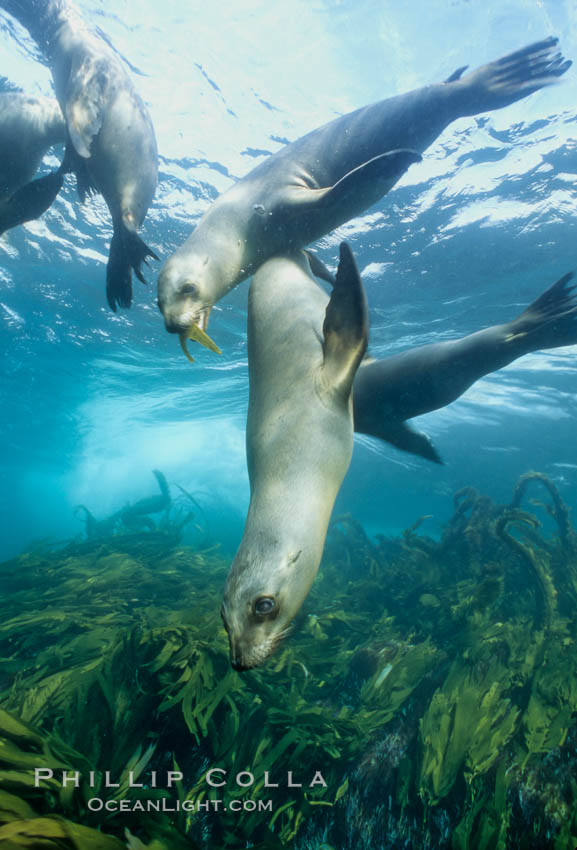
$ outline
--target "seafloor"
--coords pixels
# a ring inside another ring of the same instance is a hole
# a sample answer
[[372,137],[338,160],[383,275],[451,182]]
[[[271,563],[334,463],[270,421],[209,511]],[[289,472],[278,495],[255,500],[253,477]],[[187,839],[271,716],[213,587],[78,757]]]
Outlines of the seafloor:
[[[182,543],[191,515],[169,508],[161,522],[129,534],[87,524],[88,539],[56,548],[43,545],[1,565],[0,640],[0,847],[51,850],[159,850],[293,847],[297,850],[380,850],[384,848],[573,850],[577,842],[577,537],[556,487],[543,476],[532,472],[519,481],[509,505],[498,505],[470,488],[455,495],[455,512],[439,542],[425,536],[426,518],[422,518],[399,539],[369,539],[355,519],[340,516],[332,524],[321,571],[294,631],[265,668],[239,675],[230,668],[218,609],[228,563],[215,546]],[[227,770],[228,786],[212,789],[203,779],[210,767]],[[238,787],[233,777],[245,770],[254,775],[254,784]],[[167,790],[166,771],[179,771],[184,778]],[[307,787],[318,770],[327,784]],[[303,787],[287,787],[289,772]],[[264,772],[279,788],[264,787]],[[36,768],[44,778],[35,786]]]

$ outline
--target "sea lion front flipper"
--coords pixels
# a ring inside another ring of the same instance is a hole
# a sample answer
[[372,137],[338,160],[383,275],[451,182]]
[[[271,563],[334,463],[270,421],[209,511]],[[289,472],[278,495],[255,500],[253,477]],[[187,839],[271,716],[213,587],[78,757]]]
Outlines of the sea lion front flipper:
[[38,218],[51,206],[62,187],[63,181],[63,174],[57,171],[37,179],[21,187],[8,199],[0,203],[0,235],[9,229]]
[[371,425],[363,428],[360,432],[387,442],[401,450],[424,457],[426,459],[441,465],[445,464],[428,436],[410,427],[406,421],[394,421],[389,420],[382,423],[376,421],[371,417],[363,417],[363,421],[367,420]]
[[142,283],[146,283],[141,270],[142,261],[146,263],[148,256],[158,260],[158,256],[148,247],[135,231],[129,229],[121,222],[113,222],[114,228],[110,248],[106,280],[106,293],[108,304],[115,313],[118,306],[126,308],[131,307],[132,297],[132,281],[131,270],[134,270],[137,277]]
[[93,139],[101,129],[106,101],[109,79],[106,61],[92,59],[91,54],[85,54],[73,61],[66,92],[65,113],[69,135],[77,153],[85,159],[90,157]]
[[61,168],[67,173],[73,173],[76,178],[77,190],[81,203],[84,203],[87,196],[99,193],[88,171],[86,159],[79,155],[70,137],[66,146],[64,159]]
[[364,195],[367,189],[374,193],[374,185],[382,184],[384,193],[386,192],[391,181],[398,181],[411,164],[422,161],[421,155],[415,151],[402,149],[382,154],[366,162],[344,175],[340,180],[327,190],[317,202],[319,207],[324,209],[346,204],[351,195]]
[[351,201],[355,207],[360,203],[365,207],[370,206],[389,191],[391,187],[405,172],[411,164],[421,161],[422,157],[417,152],[407,149],[401,149],[379,155],[360,165],[346,174],[330,187],[318,189],[295,187],[286,191],[285,203],[280,210],[285,217],[293,218],[312,213],[331,213],[344,220],[351,219]]
[[318,257],[317,255],[307,250],[304,251],[304,252],[308,260],[311,271],[314,276],[328,283],[333,287],[335,283],[335,277]]
[[332,294],[326,309],[323,327],[324,349],[323,374],[329,385],[348,398],[356,371],[366,351],[369,331],[368,307],[365,293],[352,251],[346,242],[340,244],[340,259]]

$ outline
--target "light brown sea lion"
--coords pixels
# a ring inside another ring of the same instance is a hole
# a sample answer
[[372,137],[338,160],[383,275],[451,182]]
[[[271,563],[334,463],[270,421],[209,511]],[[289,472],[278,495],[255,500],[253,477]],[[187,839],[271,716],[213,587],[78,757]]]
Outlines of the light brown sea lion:
[[158,301],[168,331],[179,334],[182,343],[200,327],[205,332],[211,307],[239,282],[250,275],[269,257],[301,248],[369,208],[388,192],[405,171],[450,123],[458,118],[504,107],[557,80],[571,65],[557,50],[557,38],[550,37],[515,52],[463,76],[464,68],[460,68],[444,83],[432,85],[367,106],[324,125],[272,155],[222,195],[209,208],[189,238],[164,264],[158,282]]
[[368,313],[363,287],[350,248],[343,242],[335,285],[329,301],[312,276],[306,256],[301,252],[269,259],[254,276],[249,294],[248,343],[250,393],[247,426],[247,458],[251,490],[250,504],[243,538],[227,579],[221,613],[229,636],[232,666],[241,671],[262,663],[282,639],[308,593],[318,569],[333,504],[351,459],[353,440],[351,391],[354,375],[367,347]]

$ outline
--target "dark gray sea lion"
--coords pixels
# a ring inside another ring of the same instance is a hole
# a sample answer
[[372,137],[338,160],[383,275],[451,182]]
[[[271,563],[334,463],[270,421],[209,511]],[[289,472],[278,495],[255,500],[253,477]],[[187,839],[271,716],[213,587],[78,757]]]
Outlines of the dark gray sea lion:
[[440,463],[441,459],[428,437],[410,427],[405,420],[446,406],[455,400],[480,378],[505,366],[522,356],[533,351],[577,344],[577,299],[574,285],[570,285],[573,275],[568,273],[546,291],[520,315],[509,323],[493,326],[454,341],[446,341],[415,348],[389,358],[364,362],[356,374],[353,391],[355,431],[377,437],[401,449]]
[[150,256],[158,259],[152,250],[146,246],[137,233],[152,201],[157,185],[157,150],[153,127],[148,111],[135,89],[119,56],[95,33],[88,29],[78,12],[65,0],[0,0],[0,6],[22,23],[41,48],[51,68],[56,94],[66,121],[81,198],[92,189],[102,194],[110,210],[114,229],[107,268],[107,298],[111,309],[130,306],[132,298],[131,268],[143,283],[141,264]]
[[52,98],[32,97],[21,92],[0,93],[0,235],[7,230],[39,217],[50,207],[62,186],[64,175],[67,169],[65,163],[56,171],[43,177],[34,179],[43,158],[50,148],[66,141],[66,125],[58,102]]
[[152,470],[159,486],[160,494],[141,499],[131,505],[127,505],[104,520],[97,520],[85,505],[78,505],[75,511],[83,510],[84,516],[86,535],[88,539],[110,536],[116,531],[119,523],[132,530],[144,528],[150,531],[155,530],[155,525],[148,515],[170,510],[171,502],[170,491],[164,474],[158,470]]
[[[168,484],[163,473],[158,470],[153,470],[153,473],[157,480],[160,491],[159,495],[144,498],[131,505],[127,506],[120,511],[120,517],[125,526],[132,527],[142,522],[144,517],[148,517],[148,515],[169,510],[171,503],[171,499]],[[154,526],[151,520],[146,520],[146,523],[149,528]]]
[[457,118],[504,107],[557,80],[572,65],[557,52],[557,39],[551,37],[522,49],[461,77],[466,68],[460,68],[444,83],[429,86],[364,107],[318,128],[267,159],[220,197],[209,208],[190,237],[166,262],[159,277],[158,299],[168,332],[178,333],[183,342],[196,325],[205,331],[210,307],[272,255],[301,248],[366,210],[388,192],[408,167]]
[[115,531],[120,518],[120,511],[103,520],[97,520],[88,508],[83,505],[78,505],[75,510],[75,514],[80,510],[84,512],[85,531],[87,539],[105,538],[113,535]]
[[330,301],[314,280],[303,252],[271,259],[256,272],[249,294],[248,343],[250,394],[247,427],[247,458],[251,490],[250,504],[243,538],[227,578],[221,615],[229,636],[232,664],[238,671],[262,664],[285,634],[308,593],[319,566],[332,507],[351,459],[353,440],[351,393],[353,378],[366,349],[368,332],[367,301],[352,253],[343,242],[336,280]]

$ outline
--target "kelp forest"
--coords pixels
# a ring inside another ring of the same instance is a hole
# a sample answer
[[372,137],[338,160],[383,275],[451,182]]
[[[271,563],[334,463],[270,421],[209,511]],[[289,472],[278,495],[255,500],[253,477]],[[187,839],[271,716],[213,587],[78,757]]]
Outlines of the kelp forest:
[[[241,848],[315,850],[490,850],[572,850],[577,842],[577,535],[556,486],[542,474],[528,473],[516,485],[509,505],[500,505],[470,487],[455,494],[453,515],[439,541],[426,536],[427,518],[421,518],[399,538],[369,538],[352,516],[336,517],[330,529],[321,570],[293,631],[265,667],[239,674],[231,669],[219,609],[229,562],[205,535],[185,537],[197,520],[194,499],[171,502],[159,476],[161,520],[137,523],[151,512],[133,508],[110,523],[96,521],[87,508],[84,538],[61,546],[41,545],[1,565],[0,640],[0,847],[4,850],[237,850]],[[211,770],[219,785],[206,782]]]

